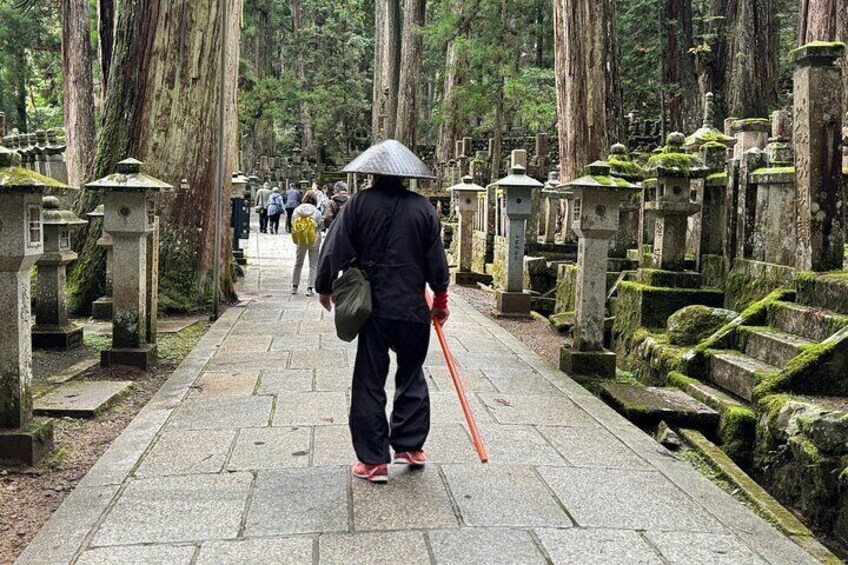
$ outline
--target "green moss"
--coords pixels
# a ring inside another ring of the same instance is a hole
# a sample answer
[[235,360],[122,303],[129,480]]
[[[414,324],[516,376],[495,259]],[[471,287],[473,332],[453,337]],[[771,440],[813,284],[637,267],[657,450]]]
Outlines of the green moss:
[[594,180],[599,184],[604,186],[617,187],[628,188],[632,185],[629,182],[623,179],[610,176],[600,176],[596,175],[591,177]]
[[[844,328],[823,342],[802,346],[799,355],[789,361],[781,371],[776,374],[758,375],[757,384],[754,390],[755,398],[781,392],[843,395],[848,394],[848,383],[841,376],[842,371],[841,362],[848,339],[848,328]],[[835,358],[838,366],[833,371],[829,366]]]
[[690,386],[700,385],[701,383],[696,379],[691,378],[680,372],[677,371],[673,371],[668,374],[668,381],[669,385],[685,390]]
[[638,165],[632,162],[615,158],[615,156],[610,156],[606,162],[610,165],[613,175],[625,175],[634,178],[642,178],[642,170]]
[[710,175],[705,178],[709,184],[711,182],[716,183],[722,181],[726,182],[728,177],[727,173],[723,172],[715,173]]
[[663,168],[667,170],[676,171],[687,174],[698,169],[702,169],[702,165],[698,157],[689,153],[667,152],[665,151],[661,153],[653,156],[649,160],[646,169],[649,173],[655,173],[659,168]]
[[717,135],[714,133],[704,133],[701,138],[704,139],[712,139],[708,141],[701,146],[703,148],[716,148],[727,149],[727,145],[718,140],[728,140],[733,139],[720,133]]
[[743,467],[750,465],[756,436],[756,417],[754,411],[747,407],[733,406],[726,406],[721,411],[718,433],[722,450],[735,462]]
[[106,336],[90,334],[84,334],[84,344],[98,351],[104,351],[111,346],[111,339]]
[[9,188],[40,187],[46,187],[60,189],[68,189],[67,185],[26,168],[13,166],[0,168],[0,193]]
[[696,345],[713,334],[729,322],[728,316],[735,317],[732,313],[699,305],[692,305],[679,310],[668,319],[668,331],[670,343],[674,345],[687,346]]

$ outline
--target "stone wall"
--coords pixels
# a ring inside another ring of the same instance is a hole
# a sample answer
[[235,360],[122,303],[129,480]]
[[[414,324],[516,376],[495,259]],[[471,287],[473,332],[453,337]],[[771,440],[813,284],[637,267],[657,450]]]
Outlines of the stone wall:
[[745,259],[737,258],[731,271],[727,277],[725,286],[726,292],[725,305],[728,309],[740,312],[752,304],[764,298],[773,291],[780,288],[792,289],[795,285],[795,269],[780,265]]

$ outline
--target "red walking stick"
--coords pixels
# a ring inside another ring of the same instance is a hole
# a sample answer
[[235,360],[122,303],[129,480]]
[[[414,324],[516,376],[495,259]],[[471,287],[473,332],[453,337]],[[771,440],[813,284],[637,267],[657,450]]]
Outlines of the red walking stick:
[[[479,435],[473,414],[470,407],[451,352],[445,336],[441,322],[434,318],[433,321],[437,336],[443,352],[448,368],[471,434],[473,442],[476,448],[480,460],[483,464],[488,462],[488,457],[486,449]],[[429,291],[426,296],[428,304],[432,307],[433,299]]]

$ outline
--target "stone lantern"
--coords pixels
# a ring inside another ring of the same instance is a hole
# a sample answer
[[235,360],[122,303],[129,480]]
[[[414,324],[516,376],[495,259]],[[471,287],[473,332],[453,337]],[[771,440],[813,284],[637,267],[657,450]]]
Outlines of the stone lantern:
[[80,219],[71,211],[62,209],[58,198],[51,196],[43,198],[42,206],[43,210],[42,218],[44,245],[44,253],[36,263],[38,271],[36,295],[36,324],[32,330],[32,340],[34,348],[53,348],[67,350],[81,345],[83,337],[83,326],[69,323],[66,298],[66,266],[78,257],[71,247],[70,230],[88,223]]
[[245,198],[246,188],[250,181],[242,173],[238,172],[233,174],[231,184],[231,226],[233,230],[232,245],[232,251],[233,257],[237,264],[242,266],[246,265],[247,261],[243,251],[240,247],[240,239],[249,239],[250,233],[250,210],[249,203]]
[[662,152],[651,157],[648,163],[647,172],[656,178],[656,196],[654,200],[645,203],[645,208],[654,212],[656,217],[653,258],[653,266],[658,269],[673,271],[684,271],[688,218],[700,211],[701,205],[692,201],[691,180],[704,177],[709,173],[697,156],[685,153],[682,149],[686,138],[680,133],[673,133],[668,136],[667,145]]
[[459,243],[457,247],[458,251],[458,265],[456,271],[452,273],[452,282],[457,285],[464,286],[473,286],[481,279],[471,270],[472,256],[472,245],[474,221],[477,212],[480,193],[484,193],[487,189],[474,183],[471,175],[466,175],[461,183],[449,188],[456,202],[459,215],[459,227],[458,231]]
[[68,188],[62,184],[20,166],[20,157],[9,149],[0,146],[0,295],[0,411],[0,462],[4,463],[32,465],[52,447],[52,426],[49,422],[38,424],[32,421],[32,358],[30,272],[43,252],[42,195],[46,188]]
[[524,258],[526,235],[526,221],[533,216],[533,195],[545,186],[542,183],[526,175],[524,165],[514,165],[510,174],[493,184],[503,190],[505,210],[507,220],[505,233],[506,239],[505,280],[504,289],[496,294],[497,303],[496,315],[506,317],[524,317],[529,315],[531,307],[531,298],[529,293],[525,293],[523,288],[524,276]]
[[587,166],[586,175],[563,186],[573,192],[572,218],[574,231],[578,237],[578,268],[576,290],[575,322],[573,332],[573,347],[562,349],[560,367],[567,374],[611,378],[615,376],[615,354],[604,349],[604,328],[606,313],[608,255],[610,239],[615,236],[618,229],[620,205],[630,201],[640,188],[623,179],[611,176],[611,166],[600,161]]
[[[113,312],[113,301],[112,297],[113,287],[113,239],[105,230],[101,230],[101,236],[96,242],[98,246],[104,249],[105,253],[105,276],[104,295],[96,300],[92,304],[92,319],[101,321],[111,320]],[[102,204],[86,215],[90,222],[97,220],[103,220],[104,216],[104,205]]]
[[58,181],[64,183],[68,183],[68,176],[67,165],[64,158],[64,153],[67,146],[59,142],[56,130],[49,130],[47,134],[48,144],[44,149],[46,161],[45,168],[45,175]]
[[[544,242],[547,244],[556,244],[557,224],[560,208],[562,201],[568,201],[573,197],[573,193],[561,186],[558,170],[554,170],[549,173],[549,179],[542,191],[542,197],[545,201]],[[563,233],[566,234],[571,230],[570,221],[570,214],[568,214],[563,225]]]
[[104,230],[110,234],[113,240],[113,321],[112,346],[101,354],[101,366],[125,365],[137,367],[145,370],[156,362],[155,336],[147,334],[153,325],[150,318],[156,318],[155,309],[151,308],[148,317],[148,306],[156,305],[157,267],[154,254],[149,254],[151,241],[155,242],[156,222],[154,196],[161,191],[174,188],[165,183],[141,172],[142,163],[134,159],[128,159],[119,163],[115,173],[89,184],[87,188],[104,190]]

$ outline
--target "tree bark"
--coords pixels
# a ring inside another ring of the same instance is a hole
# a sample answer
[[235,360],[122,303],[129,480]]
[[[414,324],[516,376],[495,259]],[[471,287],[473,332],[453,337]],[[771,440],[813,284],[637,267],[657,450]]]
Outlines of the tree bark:
[[398,99],[400,56],[401,37],[399,0],[375,0],[375,50],[372,115],[372,137],[375,142],[382,139],[393,138],[395,133]]
[[[800,46],[813,41],[833,41],[848,42],[848,0],[801,0],[799,19],[798,41]],[[843,60],[843,82],[845,90],[845,95],[843,101],[843,113],[848,112],[848,53],[846,53]]]
[[715,38],[706,78],[706,89],[716,94],[716,105],[718,124],[727,117],[748,118],[758,118],[767,117],[770,106],[777,98],[778,27],[773,0],[712,0],[713,29],[711,35]]
[[[146,162],[145,172],[178,187],[183,177],[189,181],[190,189],[160,196],[162,236],[160,258],[160,304],[163,309],[188,310],[204,308],[212,290],[216,179],[216,148],[218,135],[225,135],[225,171],[233,171],[236,160],[236,97],[242,0],[230,0],[225,16],[229,26],[227,69],[220,69],[221,32],[218,0],[194,0],[185,3],[166,0],[121,0],[112,69],[93,174],[97,177],[113,172],[117,162],[131,156]],[[102,291],[103,253],[96,245],[97,231],[88,231],[70,278],[71,304],[77,312],[85,312]],[[222,288],[226,298],[232,298],[232,272],[229,259],[231,230],[227,229],[229,213],[224,212]],[[78,203],[78,213],[88,212],[100,202],[96,192],[83,190]],[[217,109],[220,96],[225,96],[226,114],[224,132],[217,127]],[[228,83],[223,93],[218,82],[223,72]]]
[[701,102],[702,98],[694,66],[694,60],[689,51],[693,44],[692,0],[665,0],[664,21],[666,28],[666,58],[664,84],[666,92],[668,126],[670,131],[691,132],[701,126]]
[[[302,6],[300,0],[292,0],[291,5],[293,33],[296,53],[296,77],[303,91],[305,88],[306,77],[303,51],[304,46],[300,38],[302,27]],[[300,113],[300,122],[302,138],[302,148],[305,156],[311,154],[313,144],[314,132],[308,105],[304,97],[299,101]]]
[[89,2],[74,0],[62,0],[61,5],[62,35],[62,65],[64,80],[64,111],[65,137],[67,148],[65,155],[68,173],[68,181],[71,186],[78,187],[89,178],[94,155],[95,144],[93,60],[94,56],[90,37]]
[[101,80],[101,96],[105,98],[107,90],[109,73],[111,68],[111,62],[114,45],[115,19],[115,0],[98,0],[98,7],[99,50],[102,75]]
[[14,99],[17,116],[17,126],[19,133],[25,133],[29,132],[28,125],[27,100],[27,79],[29,72],[26,53],[22,46],[18,45],[14,57],[16,70],[13,74],[15,77],[15,88]]
[[459,108],[459,99],[456,90],[465,83],[465,56],[458,51],[455,41],[449,41],[447,48],[444,85],[442,101],[442,118],[439,130],[439,137],[437,147],[437,154],[438,160],[445,162],[454,157],[456,141],[462,136],[462,123]]
[[622,139],[623,120],[615,28],[615,8],[613,0],[555,0],[554,24],[559,137],[562,179],[566,181],[581,176],[586,165],[607,155],[611,144]]
[[426,0],[404,0],[404,9],[403,33],[399,82],[399,94],[395,138],[408,146],[414,151],[416,147],[420,108],[421,82],[423,74],[423,29],[426,22],[425,10]]

